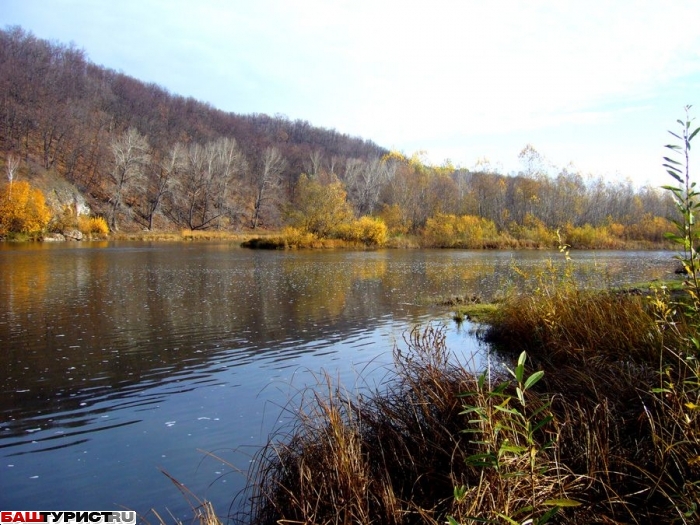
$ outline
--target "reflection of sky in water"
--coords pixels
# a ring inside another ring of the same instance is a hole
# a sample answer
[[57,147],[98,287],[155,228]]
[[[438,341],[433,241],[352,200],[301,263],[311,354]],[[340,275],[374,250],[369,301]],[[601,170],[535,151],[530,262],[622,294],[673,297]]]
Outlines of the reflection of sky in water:
[[[501,291],[518,276],[511,268],[514,261],[522,271],[539,271],[543,258],[560,256],[535,252],[397,251],[364,252],[252,252],[215,245],[109,245],[98,249],[67,247],[0,249],[0,292],[5,309],[0,315],[0,333],[3,394],[0,401],[0,503],[18,508],[107,509],[122,504],[143,512],[150,507],[184,512],[187,505],[158,467],[188,485],[199,496],[213,499],[223,511],[243,482],[242,476],[199,450],[211,452],[243,469],[274,426],[290,421],[289,402],[322,379],[322,370],[347,390],[382,388],[395,344],[405,348],[403,338],[407,330],[436,318],[447,324],[448,348],[461,356],[471,356],[477,343],[466,326],[458,330],[435,300],[468,294],[486,296]],[[571,253],[582,274],[631,282],[669,272],[673,267],[669,253],[595,254]]]

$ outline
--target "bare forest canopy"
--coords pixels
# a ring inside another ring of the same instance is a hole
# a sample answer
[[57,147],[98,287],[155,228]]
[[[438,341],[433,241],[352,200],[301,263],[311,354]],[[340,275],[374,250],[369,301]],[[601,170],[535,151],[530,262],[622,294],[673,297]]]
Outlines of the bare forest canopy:
[[545,167],[543,158],[530,145],[522,151],[523,171],[508,176],[489,169],[457,169],[448,164],[430,167],[416,155],[409,157],[380,147],[372,141],[313,126],[309,122],[261,114],[245,115],[223,112],[203,102],[173,94],[158,85],[146,83],[90,62],[82,49],[40,39],[16,26],[0,32],[0,161],[3,167],[20,160],[14,176],[41,187],[54,207],[86,201],[92,213],[104,217],[113,229],[278,229],[285,225],[298,197],[295,192],[302,173],[321,184],[340,184],[355,216],[382,217],[392,235],[422,233],[428,225],[450,223],[445,217],[472,216],[490,222],[499,232],[550,231],[559,228],[617,228],[617,233],[658,242],[675,211],[671,198],[660,189],[589,177],[572,170]]

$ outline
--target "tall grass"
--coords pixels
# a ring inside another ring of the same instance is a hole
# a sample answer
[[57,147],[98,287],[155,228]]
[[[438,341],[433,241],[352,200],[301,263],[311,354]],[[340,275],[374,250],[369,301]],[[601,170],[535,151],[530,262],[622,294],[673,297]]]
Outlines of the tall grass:
[[456,461],[456,449],[459,445],[462,426],[460,393],[474,387],[476,379],[462,367],[451,364],[443,330],[431,326],[422,331],[415,330],[406,338],[407,350],[394,349],[395,370],[387,382],[386,390],[363,396],[351,396],[327,381],[322,395],[315,389],[308,392],[307,402],[298,413],[295,426],[269,443],[256,457],[250,485],[250,504],[246,522],[262,524],[287,523],[438,523],[453,505],[452,494],[456,480],[464,477],[452,468],[466,469],[465,463]]

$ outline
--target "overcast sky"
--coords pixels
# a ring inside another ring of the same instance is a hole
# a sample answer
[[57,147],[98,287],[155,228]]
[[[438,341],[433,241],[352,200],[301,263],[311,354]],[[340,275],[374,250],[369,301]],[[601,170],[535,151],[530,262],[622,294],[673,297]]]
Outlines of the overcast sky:
[[529,143],[558,168],[571,163],[585,174],[602,175],[608,179],[657,184],[671,182],[660,164],[668,134],[686,104],[697,104],[695,115],[700,115],[700,1],[515,1],[251,0],[0,0],[0,27],[18,25],[38,37],[76,45],[93,62],[232,112],[278,114],[364,138],[408,155],[425,149],[429,163],[440,164],[448,157],[455,165],[471,168],[483,157],[506,173],[523,169],[517,154]]

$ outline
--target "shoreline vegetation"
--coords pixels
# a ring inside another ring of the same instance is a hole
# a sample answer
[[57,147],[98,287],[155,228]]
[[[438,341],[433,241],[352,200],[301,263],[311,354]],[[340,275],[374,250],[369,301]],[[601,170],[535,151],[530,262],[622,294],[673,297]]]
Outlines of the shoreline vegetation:
[[[286,228],[282,230],[262,232],[258,230],[232,232],[216,230],[144,231],[128,232],[111,232],[107,233],[84,231],[78,240],[91,241],[171,242],[226,242],[238,244],[245,248],[278,250],[315,249],[341,249],[360,250],[385,248],[390,249],[418,249],[422,248],[488,250],[555,250],[559,244],[556,231],[544,239],[515,238],[505,233],[481,242],[461,242],[458,237],[445,237],[440,243],[423,235],[406,235],[390,237],[378,242],[361,238],[345,237],[322,237],[293,228]],[[567,239],[575,238],[575,248],[582,250],[672,250],[675,246],[667,240],[649,240],[614,238],[604,231],[600,236],[593,233],[586,238],[567,235]],[[0,240],[10,242],[55,241],[50,234],[41,236],[13,235]],[[65,242],[77,241],[76,235],[66,235]]]
[[[354,250],[395,249],[422,249],[513,250],[555,250],[559,244],[556,231],[543,238],[515,238],[506,232],[479,242],[465,241],[457,236],[445,236],[440,241],[423,234],[392,236],[378,241],[357,236],[333,236],[323,237],[291,227],[280,230],[263,232],[258,230],[232,232],[219,230],[139,231],[127,231],[111,232],[99,229],[104,222],[99,222],[99,217],[84,221],[94,229],[72,228],[53,233],[49,232],[32,235],[22,233],[0,236],[0,242],[39,242],[114,241],[147,242],[225,242],[239,245],[244,248],[268,250],[324,250],[331,249]],[[672,250],[675,246],[667,240],[626,239],[613,237],[605,230],[599,233],[593,229],[587,237],[581,237],[580,232],[564,236],[580,250]]]
[[[17,27],[0,32],[0,72],[12,90],[0,108],[0,170],[7,181],[0,186],[0,237],[7,240],[39,240],[52,233],[70,239],[239,242],[251,247],[283,249],[374,248],[561,249],[560,272],[541,271],[489,312],[482,336],[491,344],[483,370],[476,371],[446,344],[445,331],[434,325],[413,329],[393,351],[395,367],[380,388],[355,396],[327,377],[303,393],[291,427],[279,429],[252,459],[247,488],[231,505],[242,510],[228,521],[261,525],[306,523],[441,524],[693,524],[700,523],[700,291],[697,217],[700,197],[689,177],[690,141],[698,134],[686,112],[663,164],[674,186],[634,188],[631,181],[616,183],[555,166],[529,144],[519,153],[524,169],[506,176],[484,159],[471,168],[427,165],[419,152],[411,156],[301,121],[226,113],[90,63],[79,49],[41,40]],[[568,249],[671,248],[680,249],[677,259],[685,273],[681,292],[671,293],[663,284],[641,293],[581,289],[573,279]],[[210,503],[197,500],[194,517],[207,525],[220,523]]]

